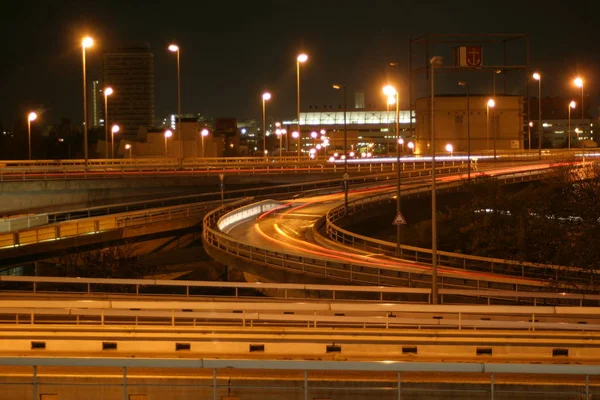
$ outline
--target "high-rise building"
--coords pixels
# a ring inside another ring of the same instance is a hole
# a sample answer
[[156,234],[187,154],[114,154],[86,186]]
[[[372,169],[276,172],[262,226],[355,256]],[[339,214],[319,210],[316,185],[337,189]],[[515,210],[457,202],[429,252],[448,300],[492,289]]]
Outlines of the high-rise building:
[[148,44],[139,45],[121,48],[104,54],[103,73],[105,86],[113,88],[114,94],[110,96],[108,110],[109,124],[119,124],[122,135],[131,137],[136,136],[140,126],[151,126],[154,119],[155,104],[154,93],[154,60]]
[[101,81],[96,79],[92,81],[92,126],[96,127],[104,124],[104,118],[103,89],[101,85]]

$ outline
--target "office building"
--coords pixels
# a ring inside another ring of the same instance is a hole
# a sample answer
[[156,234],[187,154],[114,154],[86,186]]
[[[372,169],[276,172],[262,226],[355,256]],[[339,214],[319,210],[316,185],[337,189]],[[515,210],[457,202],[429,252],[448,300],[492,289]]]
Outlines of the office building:
[[154,87],[154,60],[148,44],[126,47],[105,53],[103,66],[104,84],[113,88],[114,94],[109,97],[108,118],[108,124],[119,124],[122,137],[136,137],[140,127],[152,126],[155,110]]

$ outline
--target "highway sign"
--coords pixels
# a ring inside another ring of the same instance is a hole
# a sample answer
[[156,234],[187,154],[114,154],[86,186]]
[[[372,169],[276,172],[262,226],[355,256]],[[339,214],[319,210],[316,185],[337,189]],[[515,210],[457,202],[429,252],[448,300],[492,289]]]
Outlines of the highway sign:
[[345,174],[344,172],[343,178],[346,180],[350,178],[350,175],[346,172]]
[[224,180],[224,174],[219,174],[219,178],[221,182]]
[[398,212],[398,213],[393,222],[394,225],[405,225],[406,223],[406,221],[401,212]]

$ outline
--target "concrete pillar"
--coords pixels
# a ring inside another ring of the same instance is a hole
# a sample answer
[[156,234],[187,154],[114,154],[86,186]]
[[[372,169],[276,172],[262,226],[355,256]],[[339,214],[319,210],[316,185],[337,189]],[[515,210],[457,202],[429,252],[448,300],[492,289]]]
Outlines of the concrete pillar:
[[401,373],[399,370],[397,373],[397,400],[401,400]]
[[307,370],[304,370],[304,400],[308,400],[308,385]]
[[490,399],[493,400],[494,400],[494,375],[495,374],[491,373],[490,391]]
[[32,388],[32,398],[33,400],[37,400],[38,399],[37,378],[37,366],[34,365],[33,368],[33,374],[32,379],[33,377]]

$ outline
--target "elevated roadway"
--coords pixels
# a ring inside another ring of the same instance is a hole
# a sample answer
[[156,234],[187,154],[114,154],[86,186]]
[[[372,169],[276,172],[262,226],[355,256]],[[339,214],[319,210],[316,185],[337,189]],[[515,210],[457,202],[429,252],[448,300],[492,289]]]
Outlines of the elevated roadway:
[[[255,260],[252,264],[242,262],[238,264],[249,276],[259,280],[270,279],[290,282],[303,276],[315,279],[338,280],[363,284],[391,285],[415,287],[430,287],[431,251],[428,256],[424,249],[404,248],[406,254],[414,250],[413,260],[396,258],[381,252],[370,252],[333,242],[321,236],[318,224],[324,225],[327,212],[332,208],[343,209],[341,195],[332,194],[309,198],[291,200],[248,215],[240,211],[239,223],[228,224],[220,221],[239,212],[234,209],[219,219],[218,227],[224,234],[223,236],[206,227],[211,221],[205,220],[205,245],[211,255],[224,259]],[[481,258],[474,260],[467,256],[456,255],[452,263],[440,263],[439,273],[443,287],[512,290],[543,290],[548,284],[546,273],[553,267]],[[508,181],[538,179],[551,170],[551,165],[542,163],[534,165],[521,165],[490,168],[486,173]],[[372,204],[391,199],[395,192],[395,188],[384,188],[352,191],[350,197],[352,211],[361,198],[375,198]],[[409,180],[403,179],[403,196],[429,195],[429,184],[411,184]],[[456,190],[460,185],[461,175],[440,177],[440,190]],[[219,256],[224,253],[230,253],[233,257]],[[261,269],[260,265],[269,266],[268,270]],[[471,268],[472,264],[480,264],[475,268]]]

